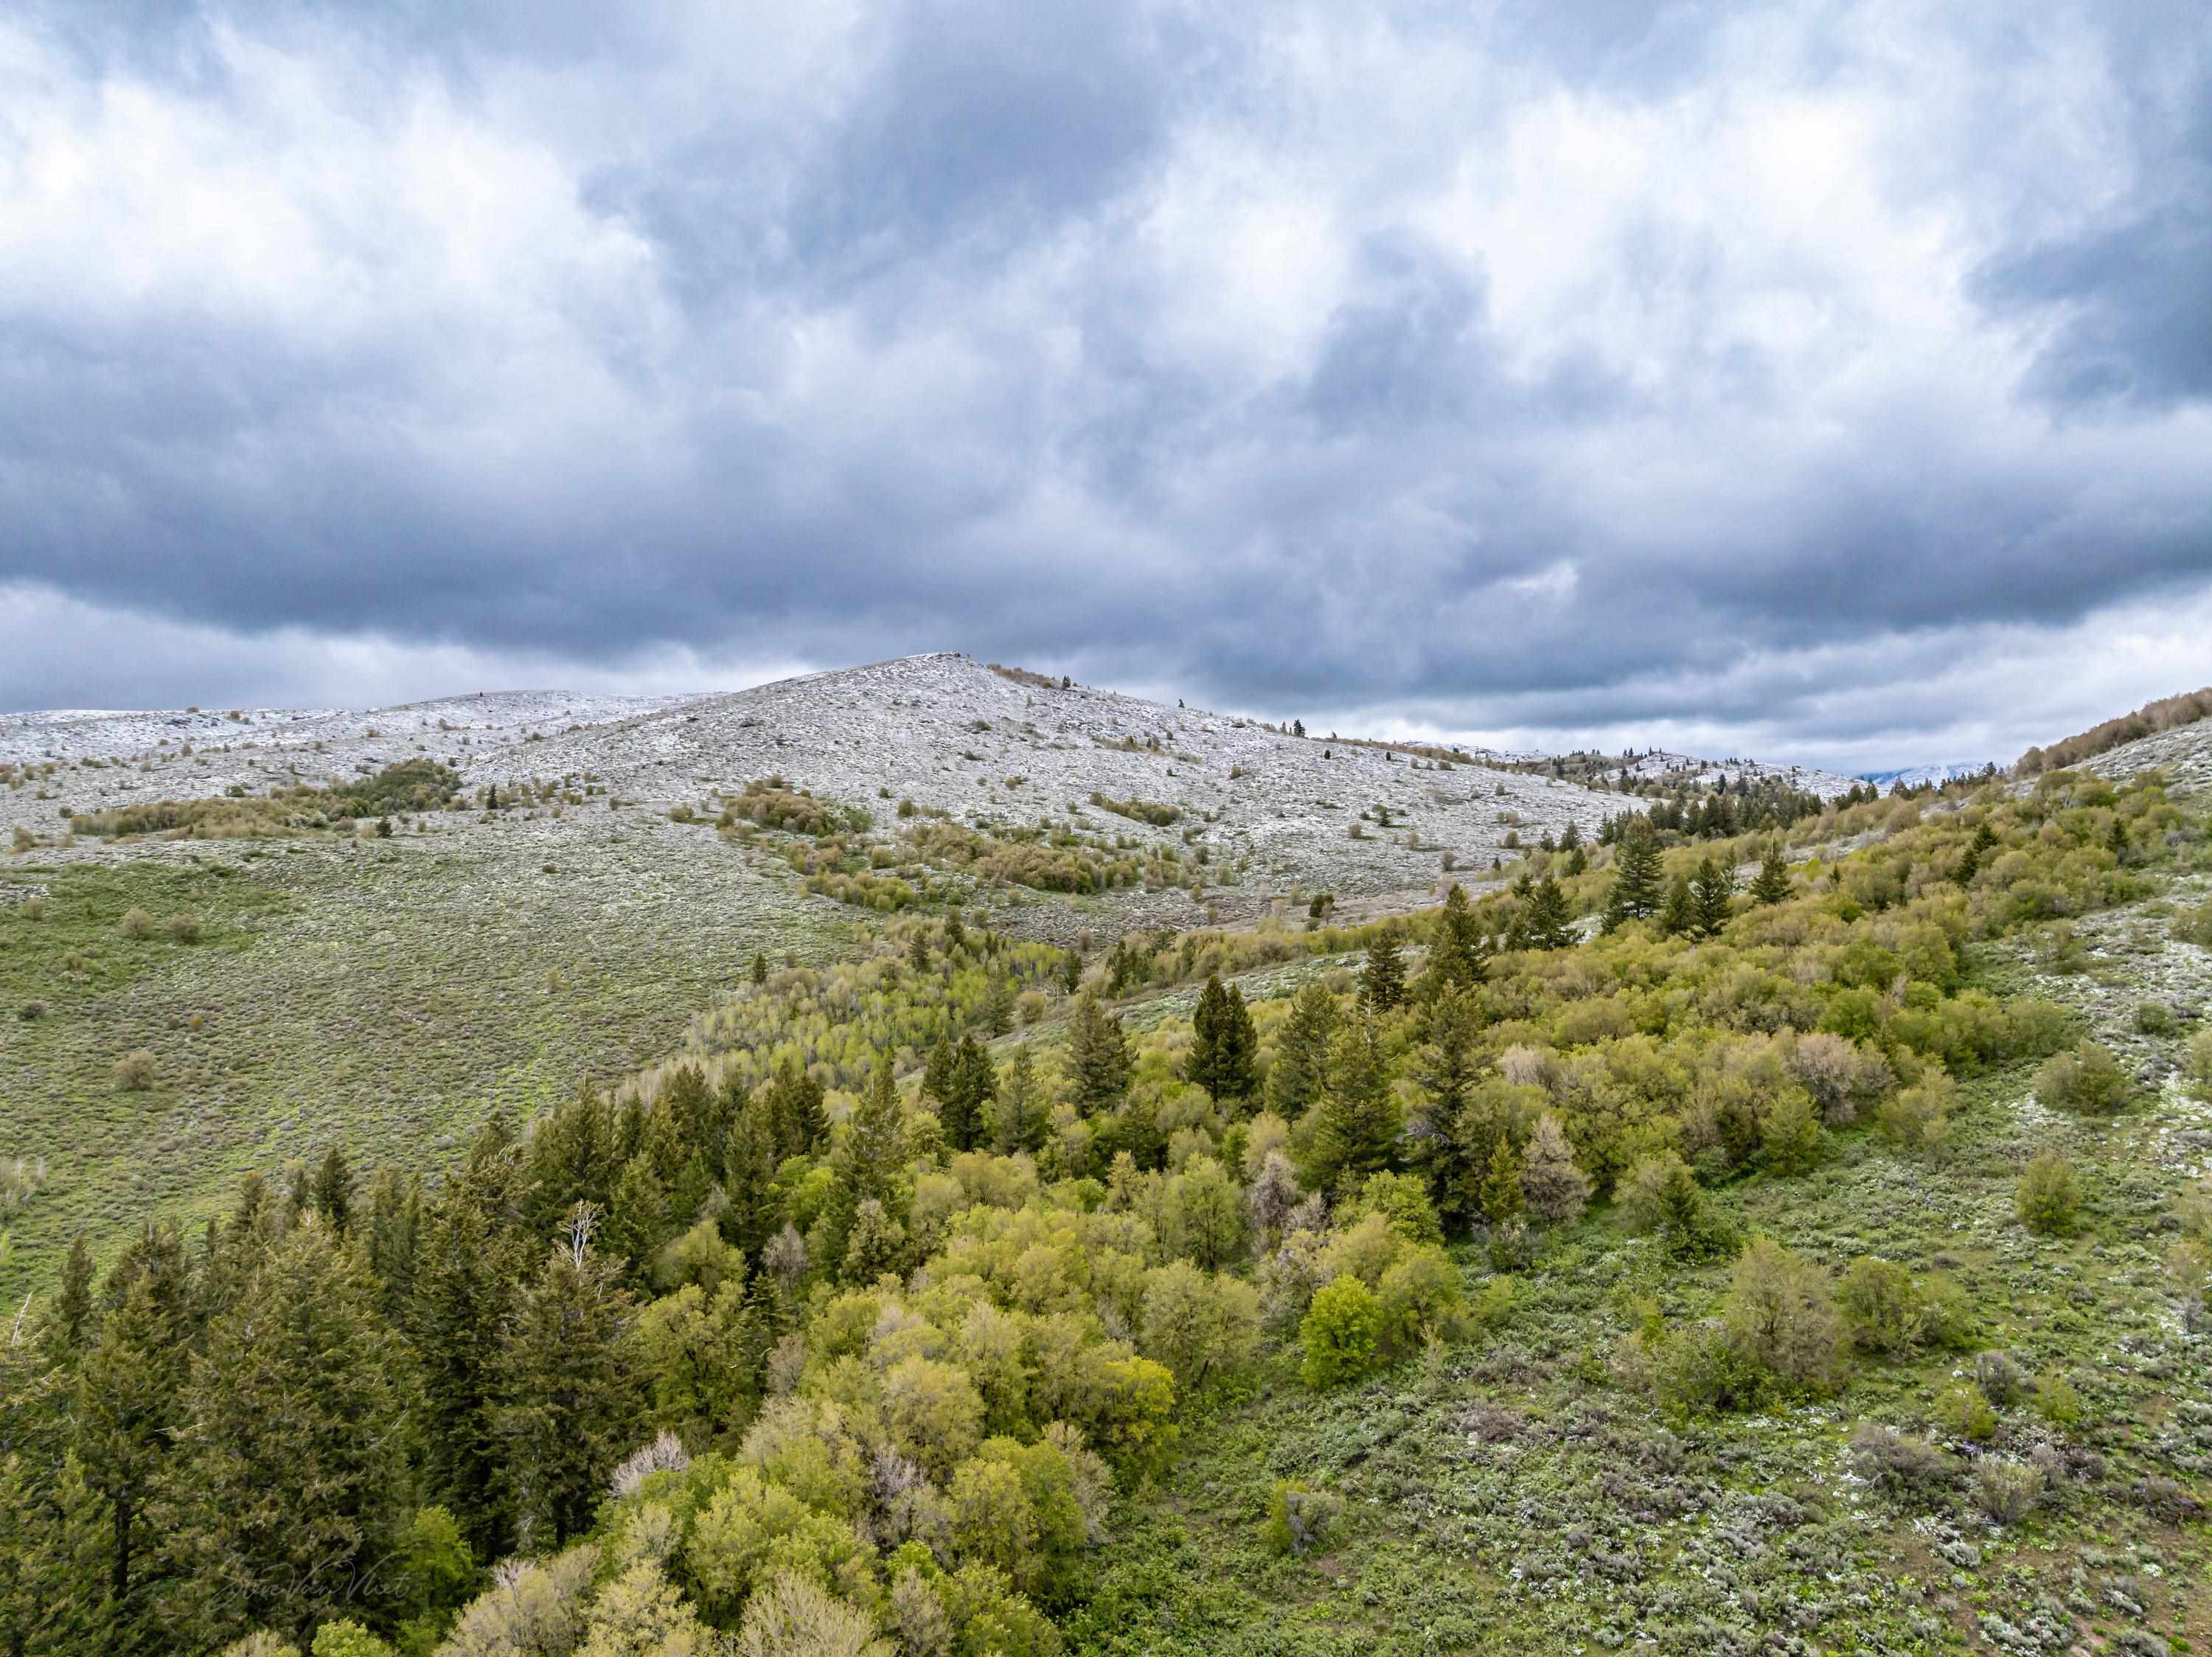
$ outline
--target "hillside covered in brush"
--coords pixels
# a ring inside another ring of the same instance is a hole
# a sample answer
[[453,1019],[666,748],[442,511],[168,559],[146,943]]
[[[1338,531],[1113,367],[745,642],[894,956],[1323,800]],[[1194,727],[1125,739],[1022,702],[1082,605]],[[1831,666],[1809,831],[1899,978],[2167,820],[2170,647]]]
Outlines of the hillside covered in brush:
[[[548,883],[594,842],[649,847],[577,954],[656,927],[652,868],[744,870],[731,894],[824,920],[788,948],[732,924],[691,995],[592,1002],[605,1028],[659,1032],[651,1051],[569,1048],[563,1098],[395,1120],[375,1108],[234,1117],[255,1090],[230,1073],[192,1081],[179,1158],[222,1143],[204,1203],[131,1179],[72,1193],[94,1165],[26,1158],[4,1193],[16,1237],[37,1240],[0,1377],[0,1650],[296,1654],[994,1653],[2185,1649],[2208,1630],[2212,1100],[2212,844],[2204,798],[2115,749],[2104,766],[1753,813],[1758,777],[1669,801],[1405,751],[1339,745],[928,658],[877,670],[627,715],[588,777],[559,731],[459,782],[476,799],[259,840],[81,837],[19,854],[0,964],[69,981],[10,1045],[100,1030],[107,1002],[267,952],[312,905],[256,865],[332,861],[327,898],[407,940],[405,879],[431,886],[507,836],[544,850]],[[174,999],[143,1083],[118,1066],[110,1099],[161,1093],[210,1024]],[[156,877],[224,896],[191,926],[111,906]],[[1062,888],[1017,879],[1019,850],[1133,874]],[[417,1046],[459,1014],[458,961],[423,978]],[[546,980],[534,1027],[574,1040],[574,990]],[[989,700],[931,705],[939,674],[987,676]],[[1016,833],[1035,787],[1054,827]],[[472,1024],[521,989],[495,974]],[[1207,923],[1217,881],[1248,906]]]

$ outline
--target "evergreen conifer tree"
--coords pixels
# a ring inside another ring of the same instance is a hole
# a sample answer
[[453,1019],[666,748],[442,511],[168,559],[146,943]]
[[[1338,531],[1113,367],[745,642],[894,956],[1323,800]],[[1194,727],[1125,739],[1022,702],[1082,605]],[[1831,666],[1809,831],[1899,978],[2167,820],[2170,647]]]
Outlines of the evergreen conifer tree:
[[1278,1034],[1276,1050],[1266,1087],[1268,1109],[1293,1123],[1305,1113],[1325,1083],[1328,1051],[1340,1022],[1336,998],[1323,984],[1315,980],[1302,986],[1291,1000],[1291,1009]]
[[610,1470],[629,1448],[635,1426],[636,1396],[628,1331],[634,1313],[630,1296],[617,1286],[615,1265],[592,1247],[598,1211],[580,1202],[519,1296],[500,1341],[495,1428],[502,1489],[523,1546],[538,1549],[556,1547],[587,1530]]
[[88,1482],[106,1506],[109,1532],[106,1549],[106,1595],[129,1646],[140,1643],[149,1619],[147,1512],[162,1485],[182,1410],[191,1330],[191,1287],[182,1247],[174,1233],[148,1227],[102,1286],[107,1309],[98,1338],[82,1365],[75,1407],[76,1443]]
[[1388,1013],[1402,1005],[1406,999],[1406,978],[1401,947],[1395,933],[1386,929],[1379,932],[1368,948],[1361,976],[1361,997],[1370,1009],[1377,1013]]
[[1341,1030],[1332,1044],[1328,1083],[1313,1106],[1315,1119],[1309,1144],[1306,1184],[1316,1189],[1352,1190],[1369,1174],[1388,1168],[1395,1153],[1401,1124],[1398,1105],[1386,1077],[1380,1039],[1370,1020],[1364,1019]]
[[1575,938],[1565,896],[1556,880],[1547,873],[1534,885],[1523,911],[1523,923],[1528,947],[1541,950],[1555,950],[1571,946]]
[[949,1018],[927,1057],[919,1090],[921,1098],[942,1112],[955,1087],[955,1075],[959,1056],[952,1035]]
[[1033,1057],[1027,1043],[1018,1047],[1010,1063],[999,1075],[994,1148],[1000,1155],[1038,1149],[1043,1142],[1047,1124],[1036,1081]]
[[1680,935],[1691,932],[1696,924],[1696,912],[1689,875],[1678,872],[1668,886],[1666,902],[1659,915],[1657,925],[1662,935]]
[[1610,932],[1631,918],[1645,918],[1656,911],[1662,904],[1660,856],[1655,832],[1648,819],[1639,815],[1628,818],[1616,832],[1615,877],[1604,913],[1604,927]]
[[1217,1103],[1249,1097],[1256,1084],[1254,1063],[1257,1038],[1240,989],[1224,986],[1218,972],[1210,976],[1194,1011],[1194,1042],[1183,1068],[1184,1078],[1204,1088]]
[[1447,891],[1430,950],[1427,973],[1432,995],[1468,988],[1482,982],[1486,973],[1487,945],[1464,888],[1455,881]]
[[1791,890],[1787,864],[1779,840],[1768,842],[1759,874],[1750,889],[1754,903],[1763,906],[1787,900]]
[[345,1236],[350,1228],[356,1182],[341,1148],[334,1144],[327,1148],[315,1173],[312,1191],[313,1205],[337,1235]]
[[1494,1230],[1521,1218],[1526,1203],[1521,1185],[1524,1163],[1510,1135],[1499,1134],[1495,1142],[1480,1188],[1480,1201],[1485,1221]]
[[1479,1069],[1475,1050],[1481,1019],[1474,995],[1467,990],[1447,990],[1434,1002],[1428,1022],[1430,1039],[1421,1051],[1416,1077],[1424,1098],[1408,1130],[1409,1154],[1427,1178],[1440,1214],[1455,1223],[1471,1223],[1479,1208],[1478,1191],[1486,1146],[1471,1146],[1463,1130]]
[[1733,868],[1710,856],[1700,859],[1692,883],[1692,900],[1695,928],[1701,936],[1715,936],[1723,929],[1729,917],[1735,877]]
[[375,1575],[394,1538],[403,1478],[398,1346],[375,1308],[374,1285],[357,1258],[319,1217],[304,1222],[273,1247],[237,1302],[210,1324],[204,1352],[195,1361],[177,1438],[183,1466],[165,1514],[172,1526],[164,1548],[173,1562],[202,1645],[212,1646],[255,1628],[283,1629],[305,1642],[318,1623],[358,1609],[374,1593]]
[[963,1035],[956,1051],[948,1091],[940,1106],[940,1119],[946,1144],[956,1152],[973,1149],[981,1131],[983,1106],[997,1093],[996,1074],[988,1051],[970,1035]]
[[889,1056],[878,1058],[868,1089],[849,1118],[842,1157],[843,1169],[856,1202],[872,1197],[884,1203],[887,1212],[903,1213],[902,1193],[907,1156],[905,1114],[897,1095]]
[[1085,1115],[1097,1115],[1115,1108],[1127,1091],[1131,1063],[1127,1038],[1118,1017],[1106,1012],[1091,992],[1079,997],[1072,1020],[1068,1045],[1071,1075],[1077,1107]]

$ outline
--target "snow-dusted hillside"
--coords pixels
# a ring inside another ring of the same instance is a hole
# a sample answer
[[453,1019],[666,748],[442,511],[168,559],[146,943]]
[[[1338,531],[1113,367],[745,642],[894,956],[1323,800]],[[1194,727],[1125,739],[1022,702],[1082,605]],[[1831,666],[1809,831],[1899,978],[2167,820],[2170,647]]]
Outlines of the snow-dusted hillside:
[[2212,718],[2148,736],[2118,746],[2084,762],[2084,767],[2115,779],[2124,779],[2154,768],[2164,771],[2177,791],[2196,791],[2212,785]]
[[[386,709],[37,714],[0,716],[0,762],[38,768],[26,783],[0,791],[0,834],[20,824],[49,839],[66,827],[62,814],[167,797],[185,798],[355,777],[420,753],[454,766],[471,789],[521,779],[587,779],[655,816],[766,776],[872,811],[884,834],[896,830],[898,800],[964,820],[1025,825],[1049,818],[1141,841],[1207,846],[1214,869],[1243,867],[1246,892],[1300,886],[1349,893],[1433,890],[1446,866],[1486,871],[1493,856],[1575,822],[1585,834],[1630,801],[1554,779],[1466,763],[1449,766],[1388,747],[1297,738],[1246,719],[1159,704],[1090,687],[1030,684],[956,654],[932,654],[798,678],[730,694],[622,700],[547,691],[491,693]],[[1092,804],[1092,795],[1176,806],[1185,815],[1164,829],[1139,823]],[[557,840],[564,831],[549,820],[536,832]]]
[[1602,773],[1608,780],[1638,780],[1662,785],[1686,783],[1696,788],[1708,788],[1721,779],[1748,778],[1753,785],[1777,778],[1796,789],[1825,801],[1847,794],[1859,779],[1811,767],[1775,765],[1746,758],[1709,759],[1673,752],[1656,750],[1611,762]]
[[1987,762],[1957,762],[1926,765],[1859,774],[1859,780],[1871,783],[1886,792],[1900,784],[1909,787],[1939,786],[1952,781],[1983,776],[1988,769]]

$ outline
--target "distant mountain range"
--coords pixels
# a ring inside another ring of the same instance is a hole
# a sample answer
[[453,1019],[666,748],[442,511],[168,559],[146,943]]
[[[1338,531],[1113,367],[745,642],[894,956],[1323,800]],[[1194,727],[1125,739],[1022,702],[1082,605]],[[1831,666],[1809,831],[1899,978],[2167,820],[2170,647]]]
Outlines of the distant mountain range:
[[1989,762],[1954,762],[1858,773],[1858,779],[1887,790],[1900,783],[1913,786],[1927,783],[1940,784],[1956,779],[1978,775],[1984,771]]

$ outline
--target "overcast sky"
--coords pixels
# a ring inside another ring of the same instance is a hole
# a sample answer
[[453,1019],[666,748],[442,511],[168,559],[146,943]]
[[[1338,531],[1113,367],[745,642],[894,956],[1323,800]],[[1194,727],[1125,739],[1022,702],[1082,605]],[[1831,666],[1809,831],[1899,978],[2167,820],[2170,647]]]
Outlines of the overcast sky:
[[2199,0],[1940,5],[1085,0],[617,5],[593,0],[173,5],[159,0],[17,0],[0,14],[0,707],[368,703],[505,685],[690,689],[939,648],[1307,723],[1552,746],[1656,742],[1844,766],[1999,757],[2212,676],[2212,11]]

